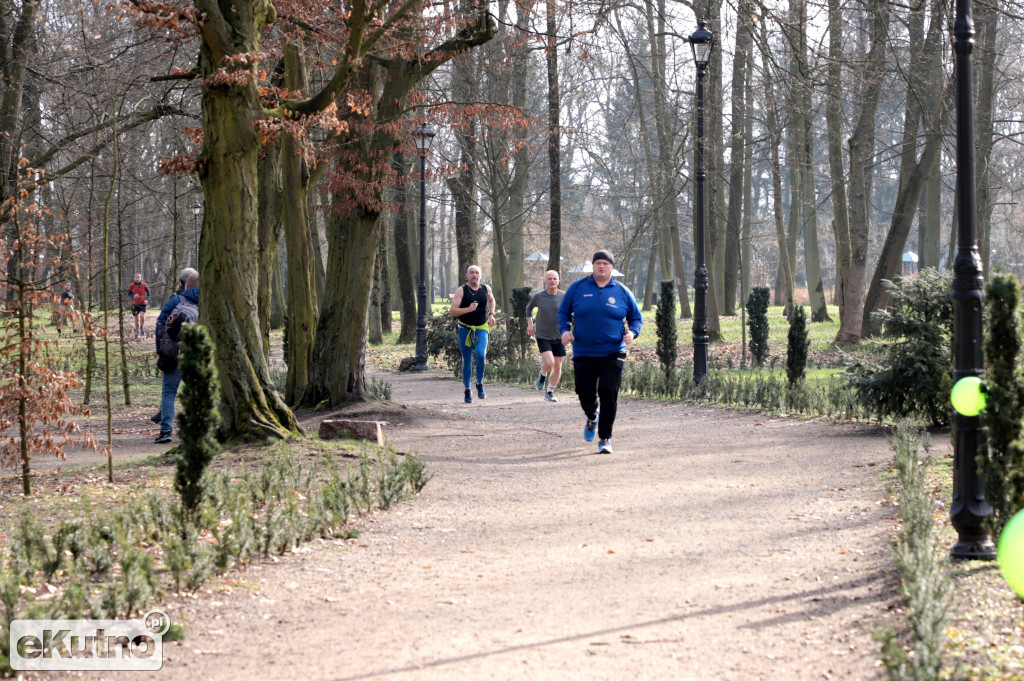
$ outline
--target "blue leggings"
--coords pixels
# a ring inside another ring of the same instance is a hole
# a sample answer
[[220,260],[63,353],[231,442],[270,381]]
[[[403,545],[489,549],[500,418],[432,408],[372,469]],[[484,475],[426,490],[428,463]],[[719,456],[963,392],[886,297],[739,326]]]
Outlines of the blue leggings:
[[459,345],[463,360],[462,369],[462,376],[465,389],[469,389],[471,384],[472,370],[474,354],[476,359],[477,383],[482,383],[484,377],[486,352],[488,341],[488,331],[482,330],[476,330],[476,343],[471,345],[467,346],[466,341],[472,330],[459,325],[458,330]]

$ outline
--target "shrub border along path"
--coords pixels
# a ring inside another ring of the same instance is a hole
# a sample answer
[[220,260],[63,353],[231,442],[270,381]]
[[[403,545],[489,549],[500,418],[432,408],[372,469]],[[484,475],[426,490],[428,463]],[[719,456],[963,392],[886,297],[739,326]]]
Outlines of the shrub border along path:
[[317,679],[526,678],[561,680],[579,678],[856,680],[882,678],[871,628],[880,624],[897,589],[889,558],[893,518],[877,474],[892,458],[882,428],[772,418],[705,407],[626,400],[620,406],[615,455],[602,456],[582,440],[579,407],[569,393],[553,406],[536,391],[492,385],[485,400],[464,405],[458,384],[437,375],[391,375],[395,401],[410,406],[393,414],[387,433],[399,450],[418,453],[434,477],[417,499],[366,520],[367,532],[355,540],[319,543],[276,564],[259,564],[197,598],[175,603],[170,616],[186,623],[188,639],[172,646],[161,678],[227,680],[266,677]]

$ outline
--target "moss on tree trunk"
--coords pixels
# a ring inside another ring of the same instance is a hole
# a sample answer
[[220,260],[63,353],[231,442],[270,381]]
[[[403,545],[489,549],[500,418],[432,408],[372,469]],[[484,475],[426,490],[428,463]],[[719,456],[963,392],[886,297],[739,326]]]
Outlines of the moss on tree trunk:
[[206,79],[202,99],[204,142],[198,170],[206,199],[200,245],[200,275],[207,288],[201,299],[201,313],[215,344],[215,359],[222,382],[222,413],[224,434],[231,438],[249,440],[286,436],[299,430],[297,421],[271,383],[258,312],[259,249],[258,228],[258,157],[261,143],[253,124],[261,114],[253,68],[240,63],[233,68],[228,79],[211,79],[225,59],[258,53],[261,28],[276,17],[270,0],[254,2],[232,3],[229,12],[203,1],[200,8],[220,13],[220,21],[208,21],[204,27],[199,70]]

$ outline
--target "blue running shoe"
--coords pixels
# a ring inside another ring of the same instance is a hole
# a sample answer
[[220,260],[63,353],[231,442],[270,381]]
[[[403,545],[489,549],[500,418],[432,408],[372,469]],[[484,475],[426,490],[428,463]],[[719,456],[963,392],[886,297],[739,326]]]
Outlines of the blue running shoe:
[[472,403],[473,400],[471,391],[468,387],[466,390],[465,388],[465,402],[468,403]]
[[486,398],[486,394],[482,383],[477,383],[476,386],[477,390],[477,394],[480,399]]
[[598,452],[602,454],[609,454],[613,453],[612,443],[610,438],[604,438],[599,440]]
[[545,385],[546,377],[542,372],[538,374],[536,382],[536,388],[539,390],[543,390]]
[[593,420],[588,419],[585,424],[584,431],[584,437],[585,441],[589,442],[593,441],[596,435],[596,431],[599,418],[599,411]]
[[550,402],[558,402],[558,400],[554,395],[553,390],[548,390],[545,394],[545,399]]

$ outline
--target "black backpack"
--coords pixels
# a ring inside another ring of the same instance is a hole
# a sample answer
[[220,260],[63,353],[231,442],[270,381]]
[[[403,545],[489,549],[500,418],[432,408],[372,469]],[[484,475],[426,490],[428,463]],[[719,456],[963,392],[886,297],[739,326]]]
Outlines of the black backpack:
[[197,323],[199,313],[198,306],[190,300],[182,296],[177,304],[172,310],[165,321],[164,325],[158,332],[158,353],[161,357],[176,360],[180,352],[180,347],[178,343],[183,325]]

